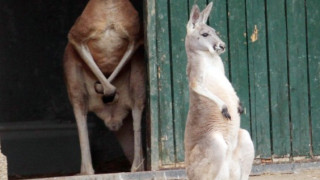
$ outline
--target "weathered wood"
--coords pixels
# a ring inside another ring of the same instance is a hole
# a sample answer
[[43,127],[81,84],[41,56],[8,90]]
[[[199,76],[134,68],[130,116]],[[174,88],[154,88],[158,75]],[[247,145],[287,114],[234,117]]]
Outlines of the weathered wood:
[[170,2],[170,30],[171,55],[172,75],[173,97],[173,109],[175,141],[176,161],[179,162],[184,162],[184,136],[185,124],[187,116],[189,104],[189,100],[188,83],[186,74],[187,58],[185,50],[185,41],[186,29],[185,27],[187,23],[188,19],[188,1],[178,1],[174,0]]
[[286,0],[279,0],[277,1],[266,1],[267,11],[267,24],[268,50],[270,89],[270,97],[272,128],[272,147],[273,155],[276,157],[287,155],[291,153],[290,136],[289,102],[288,91],[288,75],[287,68],[286,31],[285,1]]
[[320,49],[319,51],[320,43],[320,33],[319,35],[320,29],[320,1],[316,0],[306,0],[307,16],[307,26],[308,54],[309,70],[310,104],[310,108],[312,124],[312,135],[313,155],[320,155],[320,123],[319,119],[320,115]]
[[290,101],[292,137],[292,153],[294,156],[301,155],[309,155],[309,146],[310,142],[309,131],[310,130],[309,125],[308,92],[308,74],[306,47],[306,38],[305,15],[305,8],[304,1],[298,0],[292,0],[286,1],[287,11],[287,25],[288,47],[288,61],[289,69],[290,97]]
[[265,10],[265,6],[264,1],[258,0],[246,0],[247,20],[248,44],[248,53],[250,80],[250,96],[251,114],[252,132],[255,143],[256,152],[256,156],[263,158],[270,158],[271,156],[270,122],[269,107],[268,71],[267,55],[266,46],[266,37]]
[[[227,52],[222,55],[225,64],[226,74],[230,79],[245,109],[245,114],[241,116],[241,126],[251,132],[256,150],[256,155],[262,158],[279,157],[291,154],[295,156],[309,154],[310,134],[313,138],[313,151],[315,155],[320,155],[320,121],[318,121],[320,114],[320,65],[319,61],[320,53],[318,49],[320,45],[319,24],[320,18],[319,11],[320,2],[316,0],[306,0],[306,10],[304,1],[292,0],[269,1],[251,0],[213,0],[213,10],[208,23],[219,32],[221,38],[228,46]],[[154,45],[148,45],[150,96],[150,114],[153,145],[152,150],[152,158],[157,158],[162,165],[169,165],[174,168],[174,163],[179,163],[184,161],[183,139],[185,122],[188,108],[188,91],[185,70],[187,61],[184,46],[185,28],[188,18],[188,14],[194,3],[198,4],[201,10],[206,6],[209,0],[159,1],[147,1],[150,12],[147,16],[149,24],[147,28],[148,36],[147,42]],[[310,132],[310,124],[312,124],[312,131]],[[154,162],[154,167],[160,164]],[[155,9],[150,8],[152,3]]]
[[[228,28],[228,22],[227,7],[226,0],[213,0],[213,5],[212,9],[211,14],[209,17],[209,25],[213,27],[214,28],[221,39],[221,40],[225,42],[226,46],[227,47],[229,47],[228,44],[228,31],[227,26]],[[221,55],[222,61],[223,59],[225,69],[225,73],[228,78],[230,78],[229,65],[229,60],[228,51],[229,51],[226,47],[226,51],[222,54]]]
[[229,39],[229,46],[230,70],[231,74],[230,78],[233,85],[243,105],[244,109],[244,113],[241,117],[241,127],[246,129],[251,133],[250,122],[250,109],[249,98],[248,63],[247,56],[246,23],[245,0],[228,0],[228,17],[229,35],[228,33]]
[[146,55],[148,59],[148,85],[149,83],[148,90],[149,95],[148,99],[148,103],[147,103],[149,107],[148,112],[149,117],[148,118],[150,122],[149,126],[150,128],[150,142],[151,150],[150,157],[151,170],[159,170],[159,116],[158,93],[158,81],[157,76],[158,72],[156,48],[156,23],[155,4],[155,0],[149,0],[145,1],[144,14],[145,36],[146,37],[145,42]]
[[161,1],[156,1],[156,33],[157,53],[158,71],[157,73],[158,77],[159,99],[159,115],[160,145],[160,149],[161,165],[173,164],[175,161],[174,135],[173,128],[172,98],[171,73],[170,44],[169,31],[168,0],[163,0]]

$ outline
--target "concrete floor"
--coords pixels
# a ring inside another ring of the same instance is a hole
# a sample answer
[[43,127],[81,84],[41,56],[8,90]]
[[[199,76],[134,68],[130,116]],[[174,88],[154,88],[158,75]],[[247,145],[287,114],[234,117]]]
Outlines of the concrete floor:
[[[273,164],[266,164],[254,165],[249,180],[320,180],[320,163],[318,160],[317,162],[297,163]],[[104,174],[100,174],[88,176],[71,176],[65,177],[47,178],[47,180],[186,180],[186,174],[184,169],[178,169],[174,170],[151,171],[132,173],[126,173]]]
[[284,173],[270,174],[266,174],[255,176],[250,176],[249,180],[320,180],[320,169],[315,169],[311,170],[305,170],[299,171],[292,173]]
[[[108,174],[88,176],[73,176],[65,177],[49,178],[46,180],[187,180],[183,170],[171,170],[173,171],[159,172],[139,173],[133,173],[135,174],[130,173]],[[320,167],[319,169],[305,170],[298,171],[291,173],[277,173],[273,174],[269,173],[260,175],[256,175],[250,176],[249,180],[320,180]]]

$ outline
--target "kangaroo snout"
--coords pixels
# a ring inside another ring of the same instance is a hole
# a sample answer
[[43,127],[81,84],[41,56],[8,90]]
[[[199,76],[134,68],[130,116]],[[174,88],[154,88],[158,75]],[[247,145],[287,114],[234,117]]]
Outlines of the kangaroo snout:
[[221,42],[222,43],[218,43],[214,44],[213,49],[219,54],[223,53],[225,50],[225,43]]

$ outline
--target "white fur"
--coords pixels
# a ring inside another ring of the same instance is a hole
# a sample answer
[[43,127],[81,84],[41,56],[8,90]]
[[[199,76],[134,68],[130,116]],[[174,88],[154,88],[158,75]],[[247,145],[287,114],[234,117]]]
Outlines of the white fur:
[[207,81],[212,81],[214,77],[214,82],[218,82],[219,85],[228,85],[228,83],[225,83],[226,78],[224,74],[224,69],[223,64],[219,56],[216,56],[213,54],[206,52],[197,51],[196,53],[200,56],[199,57],[195,59],[201,59],[199,63],[200,69],[202,69],[201,73],[199,76],[200,78],[196,81],[197,85],[192,86],[192,89],[196,92],[212,100],[217,103],[221,111],[226,106],[224,102],[217,96],[210,91],[205,85]]
[[[189,109],[185,132],[185,159],[187,175],[190,180],[246,180],[249,176],[254,156],[254,150],[252,141],[248,132],[240,128],[240,115],[238,114],[239,100],[231,84],[225,75],[223,63],[219,56],[224,50],[224,44],[216,34],[214,30],[205,24],[211,9],[212,4],[211,2],[201,14],[197,6],[193,6],[187,27],[186,48],[188,59],[187,75],[188,75],[190,91],[190,100]],[[209,36],[202,36],[201,32],[208,32]]]

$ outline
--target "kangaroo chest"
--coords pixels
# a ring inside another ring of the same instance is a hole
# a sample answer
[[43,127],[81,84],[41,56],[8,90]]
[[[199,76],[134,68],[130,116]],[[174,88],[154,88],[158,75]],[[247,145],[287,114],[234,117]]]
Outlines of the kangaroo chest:
[[101,32],[100,38],[90,40],[88,43],[89,48],[92,55],[96,63],[103,73],[107,75],[107,74],[111,74],[115,68],[119,63],[128,46],[128,41],[120,37],[123,36],[117,32],[113,29],[109,29],[102,33]]

